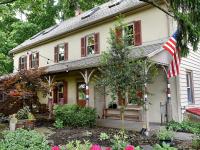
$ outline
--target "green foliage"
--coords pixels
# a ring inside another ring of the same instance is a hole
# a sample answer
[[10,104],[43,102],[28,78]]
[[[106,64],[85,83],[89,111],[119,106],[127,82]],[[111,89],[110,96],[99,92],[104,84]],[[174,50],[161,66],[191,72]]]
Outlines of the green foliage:
[[197,134],[199,133],[200,135],[200,123],[198,122],[192,122],[188,120],[185,120],[181,122],[181,123],[173,121],[170,121],[166,126],[166,128],[171,129],[175,131],[179,131],[193,133],[197,133]]
[[125,149],[125,148],[128,144],[128,137],[125,133],[124,131],[120,131],[118,134],[113,136],[113,139],[111,139],[112,146],[112,150],[121,150]]
[[82,144],[81,141],[77,140],[76,141],[72,141],[66,144],[66,146],[62,146],[61,149],[63,150],[67,149],[68,150],[89,150],[92,145],[89,141],[84,141]]
[[100,135],[100,138],[98,139],[102,140],[100,141],[107,140],[110,138],[109,135],[104,132],[103,131]]
[[172,130],[162,129],[163,130],[159,130],[159,132],[157,134],[158,139],[161,140],[172,140],[174,135],[174,132]]
[[189,44],[191,44],[193,48],[193,50],[197,50],[198,49],[198,45],[200,38],[200,19],[199,21],[200,15],[200,1],[198,0],[169,0],[169,8],[173,13],[175,19],[177,20],[178,24],[179,35],[178,38],[178,46],[180,47],[182,56],[185,56],[189,54]]
[[63,128],[64,126],[63,125],[63,121],[59,119],[57,119],[54,124],[55,127],[58,128]]
[[176,148],[172,147],[170,147],[170,145],[163,143],[163,145],[162,146],[158,144],[154,145],[153,150],[178,150]]
[[30,110],[28,106],[26,106],[24,107],[17,112],[17,116],[16,116],[18,120],[22,120],[20,119],[24,120],[22,119],[28,119],[28,117]]
[[4,139],[0,141],[0,149],[3,150],[49,150],[50,148],[45,138],[41,135],[35,131],[29,131],[21,129],[19,129],[15,131],[7,131],[3,133],[4,137]]
[[58,105],[54,108],[54,112],[57,124],[63,122],[63,126],[76,127],[91,127],[95,125],[96,121],[96,116],[97,118],[96,111],[96,110],[92,108],[84,107],[80,107],[77,105],[72,105],[68,104],[64,105]]
[[192,147],[195,149],[200,149],[200,133],[197,135],[196,136],[192,141]]
[[[100,77],[97,77],[97,86],[104,86],[108,87],[108,91],[106,92],[111,93],[111,96],[114,101],[119,93],[123,99],[126,99],[127,95],[128,92],[129,96],[129,101],[136,104],[143,105],[144,103],[143,98],[144,84],[147,83],[147,84],[152,82],[153,77],[156,75],[157,69],[153,62],[147,59],[143,58],[136,58],[130,57],[130,52],[133,47],[129,46],[130,36],[126,34],[121,37],[116,36],[116,32],[115,28],[125,29],[127,32],[126,25],[121,23],[121,21],[116,25],[114,29],[110,30],[109,48],[106,53],[105,51],[103,54],[101,58],[101,65],[99,69],[101,73]],[[137,93],[141,93],[142,94],[137,94]]]

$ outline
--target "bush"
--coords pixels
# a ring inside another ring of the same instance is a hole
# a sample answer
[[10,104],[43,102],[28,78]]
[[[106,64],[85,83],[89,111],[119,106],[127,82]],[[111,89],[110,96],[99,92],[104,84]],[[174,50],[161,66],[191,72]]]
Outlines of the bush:
[[198,122],[192,122],[188,120],[185,120],[181,122],[181,123],[173,121],[171,121],[167,124],[166,128],[171,129],[175,130],[173,131],[177,131],[186,132],[199,134],[198,133],[200,134],[200,123]]
[[3,140],[0,141],[0,149],[3,150],[49,150],[50,148],[45,138],[37,132],[32,130],[33,131],[28,131],[23,129],[19,129],[15,131],[5,131],[3,134]]
[[174,132],[171,130],[163,129],[161,130],[157,133],[157,136],[160,141],[161,140],[172,140],[174,136]]
[[97,118],[96,111],[96,110],[92,108],[84,107],[80,107],[77,105],[66,104],[64,105],[58,105],[54,107],[54,112],[56,120],[56,123],[62,123],[63,126],[74,127],[91,127],[95,125],[96,121],[96,116]]

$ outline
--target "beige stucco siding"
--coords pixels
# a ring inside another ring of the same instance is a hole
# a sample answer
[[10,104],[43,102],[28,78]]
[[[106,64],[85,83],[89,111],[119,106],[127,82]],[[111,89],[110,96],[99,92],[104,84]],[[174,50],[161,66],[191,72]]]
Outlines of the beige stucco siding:
[[[197,105],[195,106],[200,106],[200,48],[198,51],[194,52],[195,51],[190,51],[190,53],[188,57],[186,58],[182,58],[181,62],[180,75],[180,95],[181,105],[182,107],[187,106],[192,106]],[[193,87],[194,103],[195,101],[194,105],[190,105],[188,104],[187,91],[186,75],[186,71],[191,71],[192,73],[193,83]]]
[[[46,44],[30,49],[25,52],[21,52],[14,55],[14,72],[16,72],[18,68],[18,63],[19,57],[23,55],[27,55],[27,52],[30,51],[35,52],[39,52],[41,56],[39,58],[39,66],[41,67],[54,64],[54,47],[58,44],[64,43],[66,42],[69,44],[68,61],[80,59],[81,57],[81,43],[80,41],[81,37],[85,36],[92,33],[99,32],[100,34],[100,51],[106,51],[108,47],[109,29],[114,27],[115,21],[111,21],[111,22],[104,23],[95,27],[76,33],[70,35],[62,39]],[[167,37],[168,36],[167,23],[167,19],[166,15],[159,10],[155,8],[151,8],[128,16],[124,18],[124,23],[127,23],[132,22],[135,20],[141,20],[142,30],[142,38],[143,44]],[[42,56],[46,57],[50,59],[49,64],[47,64],[47,59],[43,58]]]

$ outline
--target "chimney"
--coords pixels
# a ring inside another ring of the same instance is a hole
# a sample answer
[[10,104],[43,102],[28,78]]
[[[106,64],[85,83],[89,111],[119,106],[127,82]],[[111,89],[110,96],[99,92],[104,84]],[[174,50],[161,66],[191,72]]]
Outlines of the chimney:
[[77,16],[81,14],[82,13],[82,9],[81,11],[80,7],[79,5],[75,11],[75,16]]

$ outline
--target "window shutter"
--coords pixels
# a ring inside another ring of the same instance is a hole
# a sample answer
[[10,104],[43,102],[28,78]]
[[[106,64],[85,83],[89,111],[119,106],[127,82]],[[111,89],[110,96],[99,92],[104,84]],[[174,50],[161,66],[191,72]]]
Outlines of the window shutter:
[[99,33],[95,33],[95,54],[99,54],[100,52],[100,46]]
[[135,46],[141,45],[142,43],[142,39],[141,26],[141,20],[137,20],[139,21],[134,21],[134,40]]
[[81,38],[81,57],[85,57],[86,55],[86,37],[82,37],[84,38]]
[[21,69],[21,57],[19,57],[18,67],[18,71],[22,70]]
[[36,67],[39,67],[39,52],[37,52],[36,55],[36,63],[37,61]]
[[30,54],[29,57],[29,67],[31,70],[32,66],[32,54]]
[[27,56],[25,56],[24,59],[25,63],[24,64],[24,70],[27,70]]
[[64,46],[64,60],[67,61],[68,59],[68,43],[65,43]]
[[68,103],[68,82],[67,81],[63,81],[64,87],[63,95],[64,99],[64,104]]
[[58,47],[57,45],[54,49],[54,62],[57,63],[58,61]]

